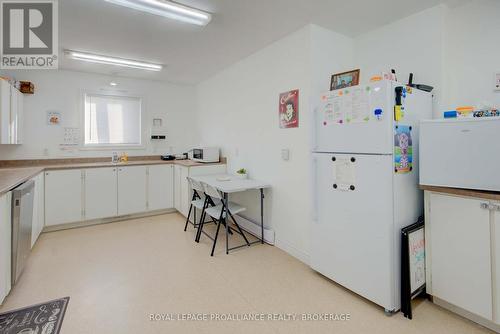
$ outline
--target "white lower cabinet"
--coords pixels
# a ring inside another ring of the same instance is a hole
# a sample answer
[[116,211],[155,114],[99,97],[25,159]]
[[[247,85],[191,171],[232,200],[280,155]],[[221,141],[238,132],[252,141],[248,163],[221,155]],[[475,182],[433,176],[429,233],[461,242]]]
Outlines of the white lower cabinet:
[[174,205],[175,209],[185,216],[187,216],[192,198],[192,190],[187,179],[190,176],[196,176],[220,174],[226,174],[226,164],[213,164],[215,165],[197,166],[193,166],[189,167],[176,165],[174,169]]
[[148,210],[152,211],[157,210],[170,208],[174,208],[174,188],[173,183],[174,169],[173,165],[153,165],[148,167],[148,197],[147,201],[148,205]]
[[186,167],[182,167],[178,165],[174,165],[174,208],[178,211],[180,212],[181,210],[181,168],[188,168]]
[[[192,168],[170,164],[124,166],[63,170],[56,170],[44,172],[45,180],[45,191],[39,202],[46,204],[39,209],[42,215],[40,232],[44,225],[51,226],[139,213],[150,211],[162,210],[176,208],[186,214],[189,207],[189,197],[190,189],[187,183],[187,178]],[[182,196],[173,194],[181,191]],[[225,166],[218,171],[225,171]],[[175,172],[179,166],[180,172]],[[32,240],[36,241],[37,234]]]
[[75,222],[83,220],[82,192],[83,188],[83,174],[82,170],[76,169],[68,170],[57,170],[45,172],[45,226],[51,226]]
[[45,207],[44,198],[45,194],[44,177],[44,173],[41,173],[32,179],[35,181],[34,195],[33,212],[32,226],[31,247],[33,247],[44,227],[45,223]]
[[0,196],[0,304],[1,304],[10,291],[11,287],[11,193],[9,192]]
[[85,187],[84,188],[85,207],[84,212],[85,220],[90,220],[115,216],[117,215],[118,198],[117,193],[117,168],[93,168],[84,170]]
[[492,205],[496,208],[492,215],[492,224],[493,238],[492,238],[494,246],[492,254],[493,254],[493,275],[494,279],[493,283],[494,297],[493,304],[494,302],[494,308],[493,319],[496,324],[500,326],[500,202],[493,202]]
[[147,211],[147,174],[146,166],[130,166],[126,167],[118,167],[118,215],[123,215],[137,213]]
[[427,292],[431,295],[462,310],[493,323],[500,324],[500,204],[486,199],[426,191],[425,197],[426,213],[426,266],[431,270],[427,270]]
[[466,198],[437,194],[430,194],[430,225],[431,233],[429,242],[432,253],[431,271],[432,275],[432,289],[433,295],[463,309],[488,319],[492,319],[492,296],[490,242],[490,212],[480,206],[485,202],[477,199]]

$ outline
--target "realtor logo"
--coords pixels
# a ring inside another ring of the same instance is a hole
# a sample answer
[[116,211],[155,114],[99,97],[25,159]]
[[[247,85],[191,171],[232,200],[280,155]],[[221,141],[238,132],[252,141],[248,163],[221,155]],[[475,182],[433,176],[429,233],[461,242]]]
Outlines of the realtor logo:
[[57,0],[0,0],[0,5],[1,31],[0,37],[1,41],[1,56],[0,69],[56,69],[58,66],[58,21]]

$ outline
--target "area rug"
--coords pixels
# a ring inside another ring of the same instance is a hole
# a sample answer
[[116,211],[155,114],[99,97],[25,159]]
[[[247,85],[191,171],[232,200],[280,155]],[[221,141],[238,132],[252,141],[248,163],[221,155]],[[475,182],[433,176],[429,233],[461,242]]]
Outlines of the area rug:
[[47,302],[15,310],[0,314],[0,334],[59,334],[63,320],[70,297],[66,297]]

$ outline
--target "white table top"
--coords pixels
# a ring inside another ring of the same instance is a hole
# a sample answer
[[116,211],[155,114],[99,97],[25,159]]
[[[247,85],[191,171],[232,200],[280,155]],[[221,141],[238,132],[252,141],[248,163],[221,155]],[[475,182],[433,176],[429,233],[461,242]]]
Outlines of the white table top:
[[[216,175],[192,176],[191,178],[196,181],[200,182],[205,183],[217,189],[222,192],[227,193],[233,193],[240,192],[253,189],[259,189],[270,188],[271,186],[269,183],[261,181],[250,179],[241,179],[234,175],[226,174],[218,174]],[[230,178],[230,180],[221,180],[219,179]]]

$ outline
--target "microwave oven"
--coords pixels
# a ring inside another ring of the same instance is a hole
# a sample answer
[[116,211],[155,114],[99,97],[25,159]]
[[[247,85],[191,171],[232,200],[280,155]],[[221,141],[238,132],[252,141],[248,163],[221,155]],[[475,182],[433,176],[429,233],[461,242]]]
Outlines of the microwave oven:
[[189,153],[189,158],[194,161],[202,162],[207,163],[219,162],[220,159],[219,154],[219,149],[214,147],[205,147],[203,148],[198,148],[192,149]]

